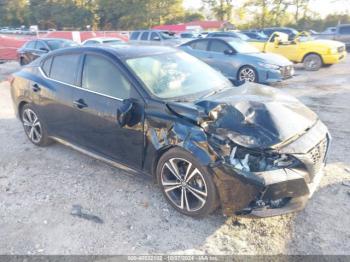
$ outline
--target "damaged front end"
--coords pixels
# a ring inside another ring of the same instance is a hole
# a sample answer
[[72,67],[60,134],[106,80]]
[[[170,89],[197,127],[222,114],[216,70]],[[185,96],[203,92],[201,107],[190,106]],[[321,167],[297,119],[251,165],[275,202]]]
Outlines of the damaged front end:
[[[236,144],[232,141],[222,145],[231,149],[231,153],[226,155],[222,161],[216,163],[212,168],[215,174],[215,181],[218,188],[225,214],[249,214],[262,217],[278,215],[303,209],[309,197],[311,197],[319,183],[323,175],[323,168],[326,162],[326,157],[330,141],[330,137],[325,127],[321,122],[317,122],[317,124],[305,134],[297,140],[279,149],[254,150],[241,147]],[[313,147],[311,141],[318,141]],[[298,151],[294,150],[299,147]]]
[[199,113],[194,120],[204,129],[207,136],[207,142],[219,157],[214,161],[210,165],[220,197],[223,210],[226,215],[239,214],[249,214],[262,217],[278,215],[302,209],[315,190],[322,176],[330,141],[330,136],[326,127],[311,110],[294,98],[267,87],[252,84],[248,84],[204,99],[196,103]]

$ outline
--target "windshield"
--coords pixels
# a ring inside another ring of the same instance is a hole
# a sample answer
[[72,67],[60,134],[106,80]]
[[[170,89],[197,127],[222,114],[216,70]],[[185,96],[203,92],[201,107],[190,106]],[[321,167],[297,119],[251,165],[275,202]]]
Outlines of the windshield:
[[239,53],[257,53],[260,51],[257,48],[246,42],[239,40],[232,40],[227,43],[232,47]]
[[67,40],[47,40],[46,42],[48,46],[49,46],[51,50],[54,50],[62,48],[69,47],[77,46],[77,44],[75,42]]
[[249,40],[251,38],[246,35],[242,33],[238,32],[236,32],[237,36],[241,39],[245,41]]
[[291,28],[290,30],[293,35],[297,35],[300,33],[295,29]]
[[214,90],[224,88],[231,86],[231,82],[218,72],[203,62],[183,52],[176,52],[163,54],[129,59],[126,62],[135,74],[142,80],[144,84],[151,93],[158,97],[167,99],[179,97],[189,97],[201,94],[202,95]]

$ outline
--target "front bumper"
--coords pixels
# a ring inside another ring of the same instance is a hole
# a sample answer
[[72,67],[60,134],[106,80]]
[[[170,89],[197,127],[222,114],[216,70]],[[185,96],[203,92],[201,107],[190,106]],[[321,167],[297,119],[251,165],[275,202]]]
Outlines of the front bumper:
[[338,63],[346,59],[347,53],[345,49],[343,52],[332,55],[323,55],[322,57],[324,65],[325,64],[334,64]]
[[[302,170],[288,169],[280,169],[272,171],[268,171],[259,173],[245,173],[235,169],[227,164],[223,164],[213,169],[217,176],[216,183],[219,188],[219,192],[222,203],[223,209],[225,215],[238,214],[236,215],[249,214],[254,216],[265,217],[274,216],[292,212],[298,211],[304,208],[308,199],[312,196],[319,184],[322,178],[324,173],[322,168],[311,181],[308,172]],[[235,177],[230,176],[231,172],[239,175]],[[279,201],[281,205],[276,205]]]
[[224,215],[230,215],[234,214],[238,215],[247,214],[260,217],[268,217],[298,211],[304,208],[308,200],[313,194],[317,188],[324,174],[323,170],[326,162],[326,158],[330,142],[330,136],[325,126],[319,121],[312,129],[297,140],[289,144],[281,149],[282,153],[288,153],[299,159],[303,165],[293,168],[283,168],[269,171],[259,172],[250,172],[239,170],[228,163],[222,162],[212,167],[214,174],[214,180],[218,189]]
[[261,83],[268,84],[282,81],[293,77],[295,72],[293,67],[295,66],[291,65],[289,66],[284,66],[277,70],[262,68],[261,67],[258,71],[258,77],[259,83]]

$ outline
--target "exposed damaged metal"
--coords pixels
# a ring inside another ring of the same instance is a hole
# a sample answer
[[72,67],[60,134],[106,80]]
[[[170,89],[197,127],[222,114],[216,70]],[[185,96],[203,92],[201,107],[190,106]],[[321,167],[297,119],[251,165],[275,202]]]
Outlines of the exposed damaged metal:
[[[315,114],[296,99],[271,88],[252,84],[247,84],[203,98],[195,103],[179,103],[171,102],[167,104],[170,112],[183,118],[183,122],[169,120],[165,125],[149,112],[147,117],[148,127],[147,135],[149,144],[147,150],[173,146],[179,146],[189,151],[209,167],[213,170],[215,183],[218,189],[224,213],[228,215],[235,213],[240,214],[252,214],[260,216],[276,215],[303,208],[308,198],[312,194],[316,187],[313,183],[321,174],[325,162],[330,139],[327,129],[320,121]],[[157,126],[157,122],[161,122],[164,126]],[[188,124],[189,121],[195,125]]]

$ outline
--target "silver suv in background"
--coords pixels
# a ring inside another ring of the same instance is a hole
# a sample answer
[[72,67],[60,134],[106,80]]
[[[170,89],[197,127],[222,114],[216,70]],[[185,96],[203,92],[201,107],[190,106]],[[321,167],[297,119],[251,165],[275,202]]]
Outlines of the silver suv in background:
[[187,39],[181,39],[177,37],[172,33],[168,31],[158,30],[143,30],[141,31],[135,31],[131,33],[129,40],[130,43],[140,44],[159,45],[173,46],[177,46],[189,40]]
[[341,24],[341,25],[336,26],[334,31],[326,33],[322,33],[316,36],[319,39],[327,39],[339,41],[345,43],[347,49],[349,50],[350,48],[350,24]]

